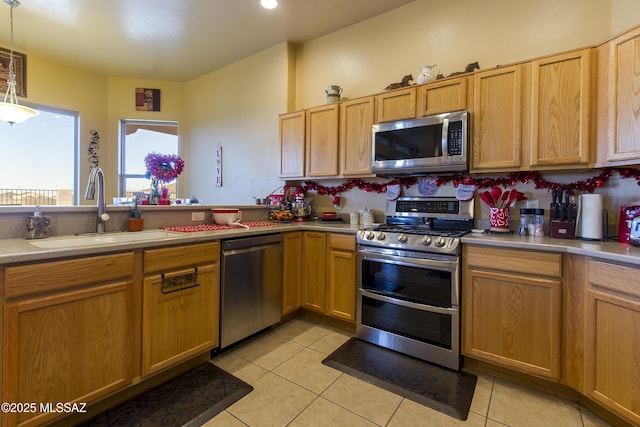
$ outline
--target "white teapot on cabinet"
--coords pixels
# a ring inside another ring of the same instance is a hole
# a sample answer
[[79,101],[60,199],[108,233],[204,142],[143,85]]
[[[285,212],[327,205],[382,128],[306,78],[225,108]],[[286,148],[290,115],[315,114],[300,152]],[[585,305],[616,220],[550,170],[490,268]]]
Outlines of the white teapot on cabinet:
[[439,73],[439,65],[435,64],[433,65],[427,65],[422,67],[419,75],[417,79],[417,83],[420,84],[431,82],[436,80]]

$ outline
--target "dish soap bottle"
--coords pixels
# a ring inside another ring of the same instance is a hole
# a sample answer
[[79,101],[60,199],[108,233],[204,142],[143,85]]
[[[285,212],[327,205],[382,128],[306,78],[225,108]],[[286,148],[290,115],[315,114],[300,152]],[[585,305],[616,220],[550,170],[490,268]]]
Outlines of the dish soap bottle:
[[38,239],[45,238],[49,237],[49,232],[50,218],[43,216],[36,205],[36,209],[33,215],[25,218],[25,224],[26,228],[25,237],[27,239]]

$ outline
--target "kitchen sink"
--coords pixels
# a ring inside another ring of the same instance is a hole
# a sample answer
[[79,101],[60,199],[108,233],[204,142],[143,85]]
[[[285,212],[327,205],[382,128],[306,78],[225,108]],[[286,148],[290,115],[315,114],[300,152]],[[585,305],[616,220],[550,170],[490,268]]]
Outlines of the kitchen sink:
[[179,237],[184,235],[183,233],[173,232],[162,230],[148,230],[150,231],[132,232],[124,232],[69,236],[28,241],[30,244],[39,248],[50,249],[59,249],[99,245],[124,243],[163,239]]

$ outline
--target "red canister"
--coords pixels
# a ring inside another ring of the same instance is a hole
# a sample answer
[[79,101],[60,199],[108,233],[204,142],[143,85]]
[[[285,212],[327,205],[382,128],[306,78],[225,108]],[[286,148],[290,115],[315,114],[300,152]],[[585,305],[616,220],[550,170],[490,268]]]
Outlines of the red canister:
[[618,243],[628,243],[631,227],[631,222],[636,216],[640,216],[640,206],[634,205],[622,205],[620,210],[620,214],[618,228]]

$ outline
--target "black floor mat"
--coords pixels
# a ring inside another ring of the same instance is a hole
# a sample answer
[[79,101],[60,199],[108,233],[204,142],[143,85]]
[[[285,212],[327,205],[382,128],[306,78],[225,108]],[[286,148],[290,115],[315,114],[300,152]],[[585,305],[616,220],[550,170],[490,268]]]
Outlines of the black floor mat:
[[477,381],[476,375],[460,371],[455,371],[432,364],[355,338],[352,338],[325,359],[322,363],[377,386],[461,420],[466,421]]
[[80,425],[89,427],[108,426],[148,427],[167,426],[200,426],[254,389],[251,386],[212,364],[207,362],[136,397]]

